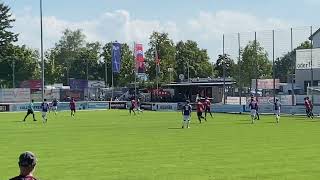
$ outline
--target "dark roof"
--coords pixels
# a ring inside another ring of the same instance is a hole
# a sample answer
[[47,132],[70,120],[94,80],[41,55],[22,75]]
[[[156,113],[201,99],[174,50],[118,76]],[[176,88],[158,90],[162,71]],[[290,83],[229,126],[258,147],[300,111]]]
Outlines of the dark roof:
[[315,35],[320,32],[320,28],[312,34],[309,38],[309,40],[312,40]]
[[[223,85],[223,82],[208,82],[200,83],[202,82],[194,83],[190,82],[192,83],[175,83],[167,84],[164,86],[169,86],[173,87],[176,86],[174,87],[179,86],[219,86]],[[235,82],[225,82],[225,85],[231,85],[235,84]]]

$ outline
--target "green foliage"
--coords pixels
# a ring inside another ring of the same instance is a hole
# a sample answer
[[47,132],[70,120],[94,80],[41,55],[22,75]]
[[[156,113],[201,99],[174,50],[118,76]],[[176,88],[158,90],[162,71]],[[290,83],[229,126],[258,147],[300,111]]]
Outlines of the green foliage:
[[[121,66],[120,73],[118,74],[114,73],[114,85],[117,86],[128,86],[129,84],[134,82],[135,78],[134,67],[134,58],[133,53],[128,44],[124,43],[122,44],[121,45]],[[101,55],[101,57],[103,57],[103,64],[105,65],[104,63],[107,62],[108,83],[111,87],[112,83],[111,84],[112,79],[112,64],[111,60],[112,58],[111,54],[112,50],[112,41],[108,43],[107,42],[103,48],[103,51]]]
[[[150,38],[149,46],[150,48],[146,51],[145,56],[146,60],[147,72],[151,81],[155,81],[156,79],[156,74],[155,53],[157,49],[159,60],[160,58],[160,82],[169,82],[170,78],[168,70],[168,68],[171,68],[176,69],[177,65],[176,58],[175,60],[176,51],[175,46],[173,42],[174,41],[170,39],[168,34],[166,33],[153,32]],[[174,77],[175,78],[177,74],[175,70],[173,73]]]
[[46,82],[51,84],[56,83],[62,82],[67,85],[69,78],[82,79],[87,79],[87,66],[88,68],[88,80],[102,80],[104,75],[100,74],[102,73],[104,68],[103,63],[99,61],[100,59],[100,51],[101,47],[100,43],[96,42],[86,42],[85,36],[81,30],[76,30],[74,31],[67,29],[63,32],[63,35],[55,47],[46,52],[46,62],[45,66],[46,70],[45,73]]
[[15,74],[15,87],[19,87],[18,86],[21,81],[35,79],[39,79],[40,75],[39,54],[38,52],[23,45],[24,46],[17,46],[10,44],[11,45],[6,45],[6,47],[2,49],[5,55],[1,57],[0,62],[0,84],[5,87],[12,87],[12,82],[13,78],[12,77],[13,68],[14,66]]
[[260,78],[271,78],[272,76],[272,63],[269,61],[267,52],[265,51],[263,47],[261,47],[259,42],[252,41],[248,43],[248,44],[242,51],[241,53],[242,59],[239,67],[242,69],[240,69],[241,79],[242,77],[241,83],[242,85],[247,87],[251,86],[251,79]]
[[228,54],[223,54],[225,55],[219,55],[217,60],[215,64],[215,68],[218,77],[223,77],[223,71],[225,67],[225,76],[228,77],[233,75],[233,70],[235,65],[234,61],[230,57]]
[[15,20],[10,12],[10,8],[4,4],[5,3],[0,2],[0,49],[4,46],[8,45],[13,42],[16,42],[18,37],[18,35],[10,31],[11,27],[12,29],[12,24]]
[[188,66],[189,64],[190,78],[200,77],[201,78],[210,77],[212,74],[212,66],[209,61],[209,57],[206,50],[204,49],[200,49],[195,41],[188,40],[185,42],[181,41],[177,43],[176,48],[176,56],[177,66],[176,71],[178,75],[183,74],[187,79],[188,75]]

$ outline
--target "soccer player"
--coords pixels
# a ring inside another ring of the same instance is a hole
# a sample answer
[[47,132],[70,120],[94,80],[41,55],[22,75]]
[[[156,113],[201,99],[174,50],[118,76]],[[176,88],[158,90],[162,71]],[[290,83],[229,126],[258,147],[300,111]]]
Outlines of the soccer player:
[[210,105],[211,107],[211,103],[209,99],[208,98],[207,96],[205,99],[204,105],[205,107],[205,120],[207,120],[207,113],[209,113],[211,117],[212,119],[213,117],[213,116],[211,112]]
[[308,100],[308,97],[305,97],[304,99],[304,103],[306,111],[306,114],[308,118],[311,118],[311,107],[310,102],[312,102]]
[[279,123],[280,119],[280,115],[281,103],[280,104],[279,99],[276,99],[276,102],[274,103],[274,107],[276,118],[277,123]]
[[258,99],[256,96],[256,119],[259,120],[260,120],[259,110]]
[[59,102],[55,97],[54,100],[52,102],[52,112],[53,110],[56,116],[57,114],[57,107]]
[[201,123],[201,119],[205,119],[202,115],[204,109],[204,105],[203,104],[200,100],[199,98],[198,101],[196,105],[197,112],[197,116],[199,121],[199,123]]
[[71,117],[75,118],[73,117],[75,117],[76,109],[76,103],[74,98],[72,98],[69,104],[70,109],[71,113]]
[[139,97],[136,102],[137,106],[137,110],[139,113],[143,113],[143,111],[141,109],[141,101]]
[[129,112],[131,116],[132,112],[133,112],[135,116],[136,114],[134,109],[136,108],[136,102],[134,98],[131,100],[131,107],[130,105]]
[[251,97],[251,101],[249,105],[249,108],[251,109],[251,113],[252,125],[255,121],[256,115],[257,109],[256,111],[257,107],[257,104],[253,97]]
[[34,100],[30,100],[32,101],[29,103],[26,116],[25,116],[23,121],[24,123],[26,119],[31,113],[33,116],[33,121],[36,121],[34,111]]
[[191,101],[187,100],[185,105],[183,106],[182,111],[183,119],[182,123],[182,127],[183,129],[186,125],[187,128],[190,128],[190,125],[189,127],[191,117],[192,107],[190,104],[190,102]]
[[307,97],[307,101],[308,101],[310,107],[309,116],[313,119],[314,118],[313,109],[313,104],[309,97]]
[[43,103],[41,105],[42,113],[43,123],[47,123],[47,113],[49,109],[49,104],[48,104],[46,99],[44,99]]

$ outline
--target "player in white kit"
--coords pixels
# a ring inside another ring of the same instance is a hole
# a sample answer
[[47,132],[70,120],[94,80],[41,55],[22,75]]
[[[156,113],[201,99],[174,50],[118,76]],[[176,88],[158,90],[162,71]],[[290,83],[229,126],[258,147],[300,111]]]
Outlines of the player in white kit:
[[276,118],[277,123],[279,123],[280,119],[280,114],[281,110],[280,112],[281,108],[281,102],[280,104],[279,99],[276,99],[276,102],[274,103],[274,107]]

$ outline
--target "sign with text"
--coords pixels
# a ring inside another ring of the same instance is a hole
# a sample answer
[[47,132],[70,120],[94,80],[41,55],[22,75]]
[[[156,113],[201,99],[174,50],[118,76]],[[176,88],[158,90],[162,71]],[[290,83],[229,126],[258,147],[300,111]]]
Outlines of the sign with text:
[[311,69],[311,65],[313,69],[318,68],[320,68],[320,48],[316,48],[314,49],[308,49],[296,50],[296,69],[301,69],[299,70],[306,69]]

